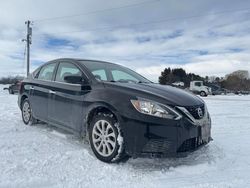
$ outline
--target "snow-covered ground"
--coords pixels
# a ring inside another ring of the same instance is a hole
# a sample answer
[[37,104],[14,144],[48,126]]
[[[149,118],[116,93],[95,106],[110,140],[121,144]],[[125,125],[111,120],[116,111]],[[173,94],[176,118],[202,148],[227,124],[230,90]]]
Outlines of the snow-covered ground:
[[213,123],[212,134],[214,141],[202,149],[191,154],[187,158],[169,159],[130,159],[127,163],[117,164],[106,164],[99,161],[94,157],[88,145],[79,140],[73,136],[46,125],[26,126],[22,123],[20,112],[17,105],[17,95],[8,95],[7,91],[2,90],[3,86],[0,85],[0,187],[59,187],[138,187],[171,187],[175,188],[182,187],[214,188],[235,187],[250,187],[250,96],[213,96],[205,98],[207,104],[212,118]]

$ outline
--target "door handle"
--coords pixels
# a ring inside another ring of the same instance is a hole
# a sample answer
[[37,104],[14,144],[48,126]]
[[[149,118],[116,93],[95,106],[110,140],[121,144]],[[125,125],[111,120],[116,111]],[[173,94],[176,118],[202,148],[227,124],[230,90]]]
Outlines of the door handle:
[[56,92],[51,90],[49,90],[49,93],[52,94],[56,94]]
[[34,87],[32,86],[29,87],[31,88],[29,89],[34,90]]

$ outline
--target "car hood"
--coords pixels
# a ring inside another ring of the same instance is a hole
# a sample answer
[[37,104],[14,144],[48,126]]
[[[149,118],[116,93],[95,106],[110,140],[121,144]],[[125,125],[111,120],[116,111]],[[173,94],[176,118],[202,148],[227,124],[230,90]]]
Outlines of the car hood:
[[107,87],[119,87],[119,89],[124,90],[130,94],[135,96],[145,98],[151,100],[157,100],[158,97],[160,101],[156,101],[159,102],[163,100],[167,102],[166,103],[170,105],[181,106],[191,106],[200,105],[204,103],[202,99],[193,94],[181,89],[170,86],[151,83],[140,83],[136,84],[132,83],[122,83],[117,82],[113,83],[105,83],[106,88]]

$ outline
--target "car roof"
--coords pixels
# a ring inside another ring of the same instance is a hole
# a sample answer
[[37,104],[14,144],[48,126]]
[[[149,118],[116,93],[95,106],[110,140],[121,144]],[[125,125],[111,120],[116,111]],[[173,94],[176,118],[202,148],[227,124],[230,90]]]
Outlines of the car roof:
[[73,61],[78,61],[76,62],[82,61],[80,62],[88,61],[97,62],[109,64],[118,65],[120,64],[117,64],[113,63],[100,60],[87,59],[75,58],[57,58],[59,59],[55,59],[48,62],[49,64],[49,62],[60,61],[66,60],[70,61],[68,60]]

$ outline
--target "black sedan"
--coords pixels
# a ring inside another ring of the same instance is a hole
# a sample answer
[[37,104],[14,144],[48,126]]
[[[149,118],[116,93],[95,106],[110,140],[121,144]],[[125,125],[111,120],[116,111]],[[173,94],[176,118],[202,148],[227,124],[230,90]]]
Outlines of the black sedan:
[[77,59],[57,59],[44,64],[23,81],[20,88],[19,100],[19,106],[22,112],[22,119],[25,124],[34,124],[38,121],[42,121],[67,130],[75,134],[88,139],[92,149],[97,158],[105,162],[118,162],[125,159],[129,156],[135,157],[144,156],[160,156],[171,157],[180,155],[184,155],[208,143],[211,139],[211,120],[204,101],[198,97],[183,90],[169,86],[165,86],[153,83],[135,72],[122,66],[110,63],[98,61]]

